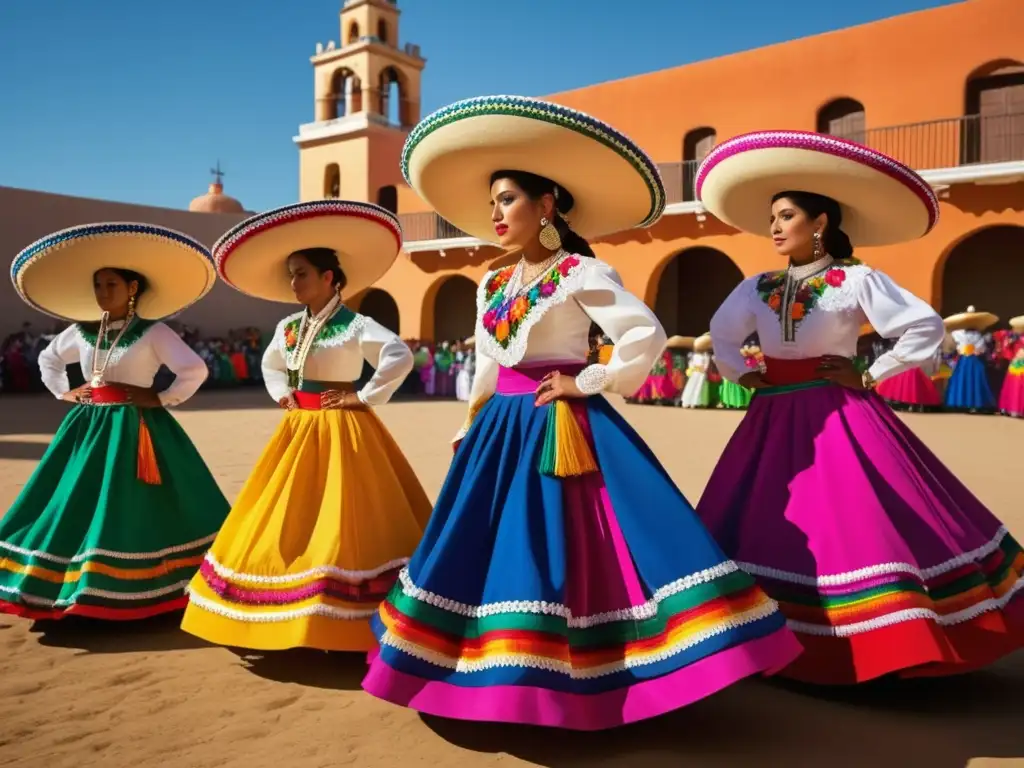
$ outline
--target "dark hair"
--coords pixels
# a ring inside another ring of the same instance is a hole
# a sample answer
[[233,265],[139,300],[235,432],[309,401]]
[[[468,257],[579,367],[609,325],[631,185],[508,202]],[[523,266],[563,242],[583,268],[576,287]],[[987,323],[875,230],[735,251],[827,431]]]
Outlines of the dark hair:
[[847,259],[853,257],[853,246],[847,234],[841,230],[842,220],[842,214],[840,206],[835,200],[821,194],[799,191],[784,191],[773,196],[772,203],[784,198],[788,199],[813,219],[825,213],[827,220],[827,225],[823,239],[823,245],[826,253],[837,259]]
[[148,282],[144,275],[135,271],[127,269],[114,267],[101,267],[93,272],[93,280],[101,272],[108,271],[118,275],[128,286],[132,282],[137,282],[136,300],[148,289]]
[[538,200],[546,194],[551,194],[555,199],[555,213],[553,223],[559,234],[563,249],[569,252],[588,257],[597,258],[588,242],[573,230],[563,216],[569,212],[574,205],[574,198],[570,192],[547,178],[526,171],[500,170],[491,174],[490,185],[500,179],[509,179],[522,189],[527,196],[533,200]]
[[336,250],[324,247],[313,247],[293,251],[288,258],[295,256],[305,259],[321,275],[328,271],[332,272],[332,285],[339,290],[344,289],[347,284],[347,278],[340,265]]

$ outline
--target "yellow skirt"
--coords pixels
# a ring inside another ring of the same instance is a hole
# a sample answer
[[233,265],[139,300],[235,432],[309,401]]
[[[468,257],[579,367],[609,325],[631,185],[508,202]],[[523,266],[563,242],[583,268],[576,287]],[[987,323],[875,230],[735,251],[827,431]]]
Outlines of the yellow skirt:
[[216,644],[262,650],[310,647],[324,650],[363,651],[376,646],[368,623],[418,544],[431,512],[431,505],[410,465],[385,427],[371,410],[289,411],[265,449],[189,588],[189,603],[181,625],[185,631]]

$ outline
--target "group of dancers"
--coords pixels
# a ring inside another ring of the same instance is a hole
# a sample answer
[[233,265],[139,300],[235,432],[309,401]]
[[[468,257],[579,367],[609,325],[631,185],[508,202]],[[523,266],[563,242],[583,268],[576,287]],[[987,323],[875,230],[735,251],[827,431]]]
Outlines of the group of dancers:
[[[927,182],[897,162],[857,144],[812,133],[762,132],[725,141],[702,164],[695,184],[706,209],[733,228],[771,238],[788,267],[742,281],[713,316],[709,336],[721,376],[756,393],[695,510],[647,446],[602,395],[636,393],[668,340],[655,315],[592,250],[586,239],[656,223],[667,202],[657,167],[635,143],[602,121],[558,105],[521,97],[486,97],[457,102],[425,118],[409,135],[400,163],[411,188],[457,228],[521,257],[485,275],[478,288],[474,373],[466,422],[454,437],[454,458],[433,508],[401,450],[375,415],[414,367],[413,354],[395,334],[344,304],[387,272],[403,245],[397,218],[372,204],[331,200],[297,204],[254,216],[226,233],[210,252],[186,236],[148,225],[109,224],[71,228],[42,239],[16,257],[11,276],[21,297],[39,310],[74,322],[39,358],[48,389],[74,405],[33,475],[0,523],[0,610],[33,618],[131,619],[183,609],[182,629],[218,645],[266,650],[298,647],[367,652],[366,692],[434,716],[595,730],[615,727],[682,707],[751,675],[776,674],[818,684],[853,684],[887,675],[948,675],[985,666],[1024,644],[1024,552],[1006,529],[907,428],[873,391],[877,383],[930,360],[943,338],[943,323],[930,306],[854,258],[854,247],[901,243],[927,234],[938,218],[939,205]],[[228,503],[190,440],[167,411],[196,393],[207,368],[161,321],[206,296],[218,274],[230,287],[262,299],[304,305],[281,321],[262,359],[264,385],[286,413],[233,505]],[[862,372],[851,362],[865,321],[897,344]],[[614,342],[608,355],[587,364],[592,322]],[[748,367],[742,346],[756,332],[764,366]],[[162,363],[177,375],[169,389],[156,393],[151,381]],[[64,367],[78,363],[87,384],[70,391]],[[365,359],[377,370],[363,387],[355,389]]]

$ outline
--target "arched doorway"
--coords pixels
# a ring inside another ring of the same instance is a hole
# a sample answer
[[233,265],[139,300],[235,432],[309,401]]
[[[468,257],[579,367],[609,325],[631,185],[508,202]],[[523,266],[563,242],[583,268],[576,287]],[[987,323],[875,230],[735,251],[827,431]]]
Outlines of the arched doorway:
[[945,316],[965,310],[967,306],[973,305],[980,311],[992,312],[1000,317],[1000,327],[1005,327],[1009,318],[1024,313],[1024,227],[1009,225],[998,225],[980,230],[966,237],[951,250],[941,264],[941,288],[939,311]]
[[358,312],[373,319],[396,334],[400,333],[400,317],[398,305],[392,297],[384,290],[373,288],[366,293],[359,306]]
[[434,340],[438,342],[464,339],[474,334],[476,318],[476,304],[477,284],[465,277],[456,275],[449,278],[438,288],[434,301]]
[[669,336],[678,334],[683,335],[698,336],[708,331],[711,317],[728,295],[744,277],[741,271],[725,253],[713,248],[700,246],[687,249],[674,256],[665,267],[659,279],[654,310]]

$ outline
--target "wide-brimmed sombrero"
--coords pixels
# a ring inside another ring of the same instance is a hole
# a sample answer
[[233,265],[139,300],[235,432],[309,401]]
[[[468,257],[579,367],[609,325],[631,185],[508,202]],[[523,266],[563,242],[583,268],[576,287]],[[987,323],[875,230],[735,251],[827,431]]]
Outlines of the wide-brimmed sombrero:
[[692,349],[694,344],[695,338],[691,336],[674,335],[667,340],[665,347],[669,349]]
[[213,253],[218,273],[229,285],[243,293],[266,300],[295,303],[287,265],[287,256],[298,250],[317,247],[334,249],[347,281],[342,293],[344,298],[350,297],[369,287],[383,276],[396,260],[402,245],[402,229],[396,216],[382,207],[370,203],[336,200],[321,200],[288,205],[256,215],[238,224],[215,243]]
[[909,241],[925,235],[935,224],[939,215],[938,201],[930,185],[910,168],[883,154],[851,141],[815,133],[795,131],[765,131],[742,135],[726,141],[714,148],[702,163],[696,177],[697,196],[708,211],[727,224],[749,233],[770,237],[769,216],[772,196],[784,191],[802,191],[826,196],[836,201],[842,210],[842,228],[855,246],[881,246]]
[[207,294],[216,282],[216,274],[210,253],[204,245],[182,233],[151,224],[114,222],[80,225],[51,234],[28,246],[15,257],[10,271],[14,287],[25,302],[44,313],[67,321],[84,322],[97,320],[101,313],[94,294],[93,275],[101,268],[114,268],[131,270],[145,276],[147,286],[140,296],[135,310],[137,315],[148,320],[162,319],[178,313]]
[[970,330],[983,331],[997,323],[999,319],[997,315],[989,312],[977,312],[974,306],[969,306],[966,311],[944,318],[943,322],[945,327],[948,331],[959,330]]
[[1011,318],[1008,322],[1009,326],[1013,331],[1018,332],[1024,332],[1024,315]]
[[526,171],[550,179],[571,193],[575,203],[565,216],[573,230],[586,238],[651,225],[661,217],[666,203],[665,189],[656,165],[634,142],[610,126],[586,114],[550,102],[519,96],[486,96],[456,102],[429,115],[412,129],[403,150],[400,167],[408,183],[440,216],[473,237],[487,242],[498,243],[488,202],[491,174],[500,170]]
[[705,352],[713,350],[713,345],[712,338],[708,332],[694,339],[693,346],[694,351],[699,352]]

